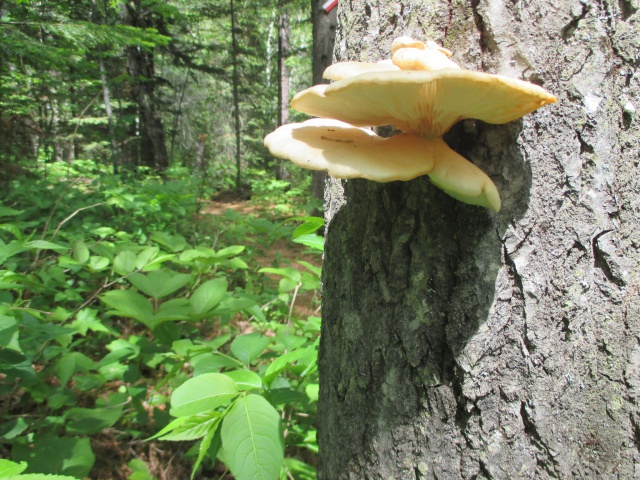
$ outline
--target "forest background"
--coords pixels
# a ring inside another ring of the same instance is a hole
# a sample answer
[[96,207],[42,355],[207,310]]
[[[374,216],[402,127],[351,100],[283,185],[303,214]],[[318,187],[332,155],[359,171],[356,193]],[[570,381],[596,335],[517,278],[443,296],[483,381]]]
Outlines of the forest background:
[[182,478],[314,478],[317,447],[314,427],[318,389],[316,366],[320,303],[318,296],[322,240],[315,232],[323,222],[310,214],[320,208],[320,201],[310,195],[311,175],[275,162],[261,143],[264,135],[288,120],[290,93],[312,84],[312,10],[322,15],[318,1],[67,0],[0,0],[0,403],[0,478],[40,478],[37,474],[53,474],[75,478],[171,479]]

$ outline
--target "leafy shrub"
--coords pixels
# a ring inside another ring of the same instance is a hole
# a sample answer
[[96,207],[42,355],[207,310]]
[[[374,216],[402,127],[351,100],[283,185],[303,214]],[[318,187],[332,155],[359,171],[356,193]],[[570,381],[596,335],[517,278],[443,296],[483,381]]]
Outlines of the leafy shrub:
[[[163,440],[200,442],[187,456],[194,461],[194,474],[200,465],[211,469],[220,458],[240,480],[260,470],[268,479],[287,474],[297,478],[314,478],[314,469],[302,461],[300,451],[317,452],[313,425],[318,386],[316,367],[319,318],[298,318],[293,307],[299,293],[319,288],[319,268],[301,260],[297,266],[273,266],[260,269],[256,255],[270,240],[243,246],[247,232],[271,240],[289,235],[292,229],[280,223],[253,217],[230,218],[236,228],[195,234],[194,220],[196,204],[188,182],[148,180],[123,185],[120,178],[100,172],[99,181],[88,165],[81,171],[49,172],[49,180],[28,180],[14,185],[0,204],[0,416],[0,448],[15,461],[3,464],[13,475],[43,473],[81,478],[89,475],[96,461],[93,443],[98,435],[111,431],[120,442],[152,437]],[[133,478],[153,478],[143,461],[129,462]],[[210,242],[197,245],[188,236]],[[56,182],[64,174],[74,178]]]

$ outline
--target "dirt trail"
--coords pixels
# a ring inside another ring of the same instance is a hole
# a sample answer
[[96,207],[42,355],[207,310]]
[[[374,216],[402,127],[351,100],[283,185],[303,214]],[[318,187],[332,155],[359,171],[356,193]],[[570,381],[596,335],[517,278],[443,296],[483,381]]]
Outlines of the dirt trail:
[[[282,238],[274,241],[266,249],[262,250],[254,257],[262,267],[292,267],[302,272],[308,270],[297,262],[301,260],[305,261],[316,267],[322,267],[322,256],[312,252],[303,245],[292,242],[290,238]],[[232,196],[222,196],[210,201],[202,210],[203,214],[220,215],[228,209],[243,215],[272,218],[273,214],[273,206],[266,204],[258,204]],[[320,291],[310,291],[297,294],[295,305],[296,315],[301,316],[320,315],[316,304]],[[266,274],[277,283],[281,277],[274,275]]]

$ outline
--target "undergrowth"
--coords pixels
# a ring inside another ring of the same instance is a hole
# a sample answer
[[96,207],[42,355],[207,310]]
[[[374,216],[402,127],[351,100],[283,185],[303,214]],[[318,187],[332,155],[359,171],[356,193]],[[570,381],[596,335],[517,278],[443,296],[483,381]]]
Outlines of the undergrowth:
[[[274,478],[313,479],[317,449],[314,427],[318,392],[317,349],[319,332],[320,238],[313,233],[322,223],[306,216],[294,236],[295,222],[282,221],[299,211],[294,198],[270,183],[263,188],[277,193],[262,202],[280,200],[278,209],[271,204],[259,215],[247,215],[230,211],[215,215],[206,214],[206,194],[199,179],[114,176],[90,162],[61,165],[12,182],[0,199],[0,455],[0,478],[20,478],[27,473],[137,480],[191,478]],[[277,242],[291,246],[285,255],[270,255]]]

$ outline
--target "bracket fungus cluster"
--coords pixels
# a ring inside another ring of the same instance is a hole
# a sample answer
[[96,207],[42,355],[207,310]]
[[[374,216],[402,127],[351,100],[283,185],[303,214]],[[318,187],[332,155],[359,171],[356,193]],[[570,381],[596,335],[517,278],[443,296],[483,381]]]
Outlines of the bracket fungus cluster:
[[[471,118],[494,124],[508,123],[548,104],[556,102],[556,98],[537,85],[507,77],[462,69],[450,59],[451,52],[431,42],[421,42],[403,36],[392,43],[392,59],[376,63],[358,62],[343,62],[332,65],[325,70],[324,77],[335,81],[331,84],[316,85],[297,94],[290,103],[293,109],[319,118],[280,127],[265,138],[265,144],[274,156],[290,160],[303,168],[326,171],[337,179],[364,178],[378,182],[405,181],[426,174],[437,187],[458,200],[499,211],[501,204],[499,193],[491,179],[476,166],[455,152],[443,141],[442,136],[458,121]],[[403,133],[387,138],[380,137],[368,127],[389,125]]]

